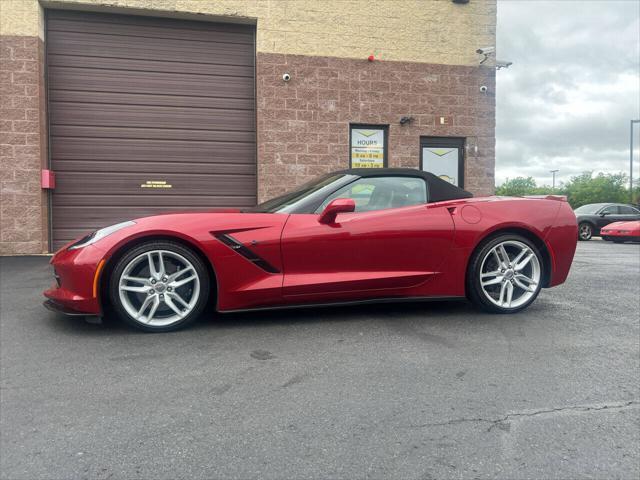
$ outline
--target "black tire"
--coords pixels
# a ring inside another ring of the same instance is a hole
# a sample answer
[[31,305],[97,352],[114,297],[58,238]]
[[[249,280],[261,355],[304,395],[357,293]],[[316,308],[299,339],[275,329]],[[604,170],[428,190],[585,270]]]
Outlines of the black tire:
[[[115,312],[120,319],[134,328],[147,332],[166,332],[181,329],[196,321],[207,305],[210,287],[210,279],[206,266],[197,254],[190,249],[177,242],[163,241],[150,241],[139,245],[124,254],[115,265],[110,276],[108,288],[110,301]],[[190,262],[196,273],[199,283],[199,292],[194,305],[189,313],[182,318],[168,325],[148,325],[137,320],[131,315],[127,311],[121,300],[119,286],[121,275],[129,264],[142,254],[152,251],[166,251],[174,253],[183,257]]]
[[[529,239],[517,234],[508,233],[495,236],[486,240],[478,246],[472,255],[467,271],[466,282],[467,298],[477,307],[487,312],[504,314],[511,313],[515,313],[528,307],[537,297],[541,289],[543,280],[545,275],[545,265],[542,256],[536,246]],[[483,259],[490,253],[493,248],[506,241],[513,241],[525,244],[535,255],[538,261],[538,265],[540,270],[539,280],[530,298],[524,303],[516,307],[509,308],[498,306],[488,299],[481,285],[481,271]]]
[[624,239],[612,239],[613,243],[619,244],[621,243],[625,243],[626,240]]
[[602,236],[602,238],[601,236],[602,240],[606,241],[610,241],[612,240],[611,237],[607,236]]
[[579,224],[578,233],[578,239],[582,241],[590,241],[593,236],[593,225],[588,222],[583,222]]

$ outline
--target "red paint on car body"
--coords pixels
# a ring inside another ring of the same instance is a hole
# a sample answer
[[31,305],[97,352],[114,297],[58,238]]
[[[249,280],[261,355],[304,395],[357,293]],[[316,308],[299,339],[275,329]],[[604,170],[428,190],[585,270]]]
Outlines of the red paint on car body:
[[640,221],[625,221],[623,222],[616,222],[609,224],[601,229],[600,232],[601,236],[619,239],[640,240]]
[[[208,261],[214,274],[216,309],[221,312],[248,309],[389,298],[428,297],[464,297],[468,262],[475,248],[490,235],[507,230],[524,232],[547,247],[551,270],[547,287],[563,283],[567,277],[576,247],[577,229],[575,216],[568,203],[560,198],[517,198],[485,197],[438,202],[376,211],[337,213],[334,223],[320,224],[318,214],[215,212],[173,213],[138,219],[135,224],[117,231],[93,245],[70,251],[67,245],[57,252],[51,261],[62,283],[46,291],[44,295],[68,310],[100,316],[102,300],[93,295],[92,288],[97,266],[104,258],[107,266],[99,281],[105,282],[111,259],[136,242],[156,238],[174,239],[191,247]],[[277,270],[275,274],[264,270],[219,240],[216,235],[228,235],[253,251]],[[473,205],[472,223],[455,212],[467,205]]]

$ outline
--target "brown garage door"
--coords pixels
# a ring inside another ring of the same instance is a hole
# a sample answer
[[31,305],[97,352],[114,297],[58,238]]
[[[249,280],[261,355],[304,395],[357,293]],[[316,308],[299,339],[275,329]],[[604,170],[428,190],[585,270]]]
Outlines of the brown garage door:
[[254,93],[254,28],[250,26],[49,10],[47,17],[47,55],[49,99],[51,168],[56,172],[56,187],[52,195],[52,236],[54,248],[93,229],[128,219],[172,210],[254,205],[256,200],[255,108]]

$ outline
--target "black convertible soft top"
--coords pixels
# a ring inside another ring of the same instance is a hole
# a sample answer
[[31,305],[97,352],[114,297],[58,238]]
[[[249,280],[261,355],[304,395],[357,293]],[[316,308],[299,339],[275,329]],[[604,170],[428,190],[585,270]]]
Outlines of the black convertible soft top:
[[428,186],[429,203],[434,202],[474,197],[471,193],[440,178],[433,173],[409,168],[357,168],[343,170],[335,173],[340,173],[360,176],[361,177],[372,177],[392,175],[397,176],[406,176],[423,178],[426,182]]

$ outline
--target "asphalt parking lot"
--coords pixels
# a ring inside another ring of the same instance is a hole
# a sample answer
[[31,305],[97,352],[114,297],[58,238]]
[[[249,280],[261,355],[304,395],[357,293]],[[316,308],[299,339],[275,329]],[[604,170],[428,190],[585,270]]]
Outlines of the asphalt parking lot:
[[2,479],[318,478],[416,478],[639,478],[640,470],[640,245],[614,245],[597,240],[580,244],[567,284],[544,292],[529,310],[514,316],[482,315],[463,302],[392,305],[229,315],[203,321],[191,329],[171,334],[141,334],[111,323],[95,325],[49,313],[41,305],[41,291],[53,281],[46,257],[0,258],[1,437],[0,472]]

